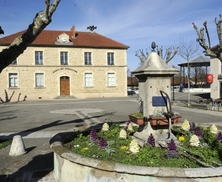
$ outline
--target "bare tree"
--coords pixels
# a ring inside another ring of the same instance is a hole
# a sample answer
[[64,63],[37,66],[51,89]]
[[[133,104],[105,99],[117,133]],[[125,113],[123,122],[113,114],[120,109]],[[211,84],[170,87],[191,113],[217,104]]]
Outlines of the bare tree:
[[189,64],[190,59],[197,55],[197,53],[199,49],[199,47],[197,43],[193,40],[191,40],[189,41],[180,36],[179,45],[179,47],[178,54],[187,61],[188,75],[188,101],[187,105],[190,106],[190,62]]
[[31,44],[42,31],[52,20],[52,16],[61,0],[54,0],[54,1],[50,6],[50,0],[45,0],[45,11],[41,11],[37,13],[33,21],[29,26],[27,30],[22,35],[18,37],[12,42],[8,48],[4,49],[0,53],[0,73],[1,73],[3,69],[12,63],[19,55],[23,53],[26,48]]
[[[168,48],[166,48],[165,54],[163,57],[163,48],[161,45],[160,49],[157,45],[157,53],[161,58],[165,60],[166,64],[167,63],[171,60],[172,60],[175,55],[177,54],[178,50],[178,48],[172,47],[172,46]],[[143,52],[143,48],[142,50],[140,49],[137,51],[136,52],[135,56],[136,56],[140,59],[141,63],[141,64],[148,58],[149,54],[148,50],[146,48],[146,53]]]
[[[196,31],[198,38],[196,39],[197,41],[204,50],[205,56],[210,56],[216,58],[218,58],[221,62],[222,60],[222,25],[222,15],[218,15],[220,16],[220,20],[218,22],[216,17],[215,19],[215,22],[217,30],[218,37],[219,41],[219,44],[212,48],[211,47],[210,38],[209,33],[207,27],[207,22],[206,20],[203,24],[204,27],[199,30],[198,31],[198,27],[193,23],[192,23],[194,28]],[[204,29],[207,35],[208,44],[208,46],[205,38]]]
[[135,56],[137,56],[140,60],[142,65],[143,61],[144,63],[147,58],[148,58],[149,54],[148,50],[146,48],[146,53],[143,52],[143,48],[142,50],[140,49],[137,51],[136,52]]

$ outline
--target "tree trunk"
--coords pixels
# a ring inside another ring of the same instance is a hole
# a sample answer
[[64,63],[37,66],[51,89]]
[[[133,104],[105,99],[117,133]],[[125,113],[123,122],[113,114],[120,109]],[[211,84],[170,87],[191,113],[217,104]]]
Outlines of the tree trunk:
[[28,28],[24,34],[18,37],[12,42],[8,48],[4,49],[0,53],[0,73],[1,73],[3,69],[12,63],[18,56],[24,52],[24,51],[36,38],[48,24],[52,21],[51,18],[58,5],[61,0],[54,0],[54,1],[50,6],[50,0],[45,0],[46,8],[45,6],[45,11],[41,11],[37,13],[32,23],[33,24],[30,24]]

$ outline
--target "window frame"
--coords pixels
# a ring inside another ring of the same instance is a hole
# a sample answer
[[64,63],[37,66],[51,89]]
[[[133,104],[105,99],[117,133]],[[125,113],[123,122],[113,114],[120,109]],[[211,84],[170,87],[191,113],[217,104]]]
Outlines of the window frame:
[[[93,74],[89,72],[85,72],[87,73],[84,73],[84,86],[87,87],[92,87],[93,85]],[[91,76],[86,76],[89,75]]]
[[[107,85],[108,87],[112,87],[116,86],[115,75],[116,77],[115,73],[107,73]],[[108,76],[110,75],[114,75],[112,77]],[[111,80],[110,81],[110,79],[111,79]]]
[[[44,81],[44,73],[43,73],[37,72],[39,73],[35,73],[35,88],[43,88],[45,84]],[[38,77],[38,75],[43,75],[40,77]],[[37,80],[38,78],[39,80]],[[40,82],[38,81],[40,80]]]
[[35,51],[35,65],[43,65],[43,51]]
[[[18,73],[9,73],[8,77],[9,76],[8,78],[9,80],[9,88],[18,88]],[[13,80],[12,82],[11,77],[12,75]]]
[[68,65],[68,51],[60,51],[60,65]]
[[114,52],[107,52],[107,65],[114,65]]
[[92,65],[92,52],[84,52],[84,64],[87,65]]

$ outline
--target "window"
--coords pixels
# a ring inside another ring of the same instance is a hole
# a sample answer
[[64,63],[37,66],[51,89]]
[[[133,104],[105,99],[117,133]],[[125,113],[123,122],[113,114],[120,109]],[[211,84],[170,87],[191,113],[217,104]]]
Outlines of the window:
[[9,87],[18,87],[18,74],[16,73],[9,73]]
[[107,53],[107,64],[110,65],[114,65],[114,53]]
[[35,86],[38,87],[44,87],[44,74],[42,73],[36,73],[35,76]]
[[16,59],[10,64],[14,65],[17,65],[17,59]]
[[113,73],[108,73],[108,86],[115,86],[115,74]]
[[91,61],[91,52],[85,52],[85,65],[91,65],[92,64]]
[[43,65],[43,52],[41,51],[35,51],[35,64],[38,65]]
[[61,65],[68,65],[68,52],[60,52],[60,61]]
[[85,73],[85,86],[88,87],[92,87],[92,73]]

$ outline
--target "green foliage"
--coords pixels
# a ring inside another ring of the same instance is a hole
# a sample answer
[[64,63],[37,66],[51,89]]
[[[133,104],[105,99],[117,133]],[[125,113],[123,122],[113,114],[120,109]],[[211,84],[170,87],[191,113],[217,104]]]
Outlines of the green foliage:
[[[131,134],[130,136],[129,133],[127,139],[119,139],[119,133],[121,129],[120,125],[115,124],[111,124],[108,131],[104,132],[102,131],[97,131],[98,138],[104,138],[107,142],[108,146],[104,149],[100,149],[98,146],[98,141],[93,143],[93,146],[90,141],[89,132],[80,134],[72,141],[64,145],[69,149],[71,145],[71,150],[76,153],[90,158],[95,158],[101,160],[109,161],[126,164],[133,165],[141,166],[158,167],[168,167],[187,168],[191,168],[204,167],[193,160],[188,158],[181,155],[177,158],[166,158],[165,155],[167,152],[167,148],[156,147],[152,147],[147,144],[140,148],[139,152],[135,154],[131,153],[129,149],[129,145],[132,140]],[[190,139],[194,132],[193,130],[189,132],[183,130],[179,127],[173,127],[172,131],[177,138],[181,136],[185,137],[183,142],[182,140],[178,146],[177,150],[180,154],[185,153],[212,166],[215,166],[214,161],[218,163],[222,163],[222,142],[215,142],[215,134],[211,135],[209,128],[200,128],[203,133],[203,137],[200,141],[200,146],[196,147],[190,145]],[[193,153],[191,154],[187,153],[184,149],[188,149]]]
[[194,134],[194,130],[189,131],[185,131],[183,130],[179,127],[174,127],[172,131],[177,137],[178,139],[180,135],[181,137],[182,135],[185,139],[184,141],[180,143],[180,146],[183,147],[182,150],[180,147],[179,150],[180,153],[184,152],[183,148],[185,149],[189,149],[192,153],[193,154],[188,154],[195,158],[204,162],[212,166],[214,166],[213,161],[220,163],[222,163],[222,156],[221,151],[222,153],[222,147],[221,142],[216,142],[216,134],[211,133],[210,128],[210,127],[205,128],[199,126],[200,129],[203,134],[203,137],[198,139],[201,141],[198,147],[190,145],[190,139],[193,134]]
[[11,145],[12,141],[11,140],[7,140],[5,141],[0,141],[0,149],[2,149],[8,146],[9,145]]
[[221,161],[222,159],[222,142],[217,142],[215,147],[218,151],[218,153]]
[[139,112],[137,113],[132,114],[132,116],[139,117],[143,117],[143,114]]
[[203,132],[203,138],[205,139],[206,143],[208,143],[210,145],[214,145],[215,139],[216,139],[216,135],[210,132],[210,127],[207,127]]

